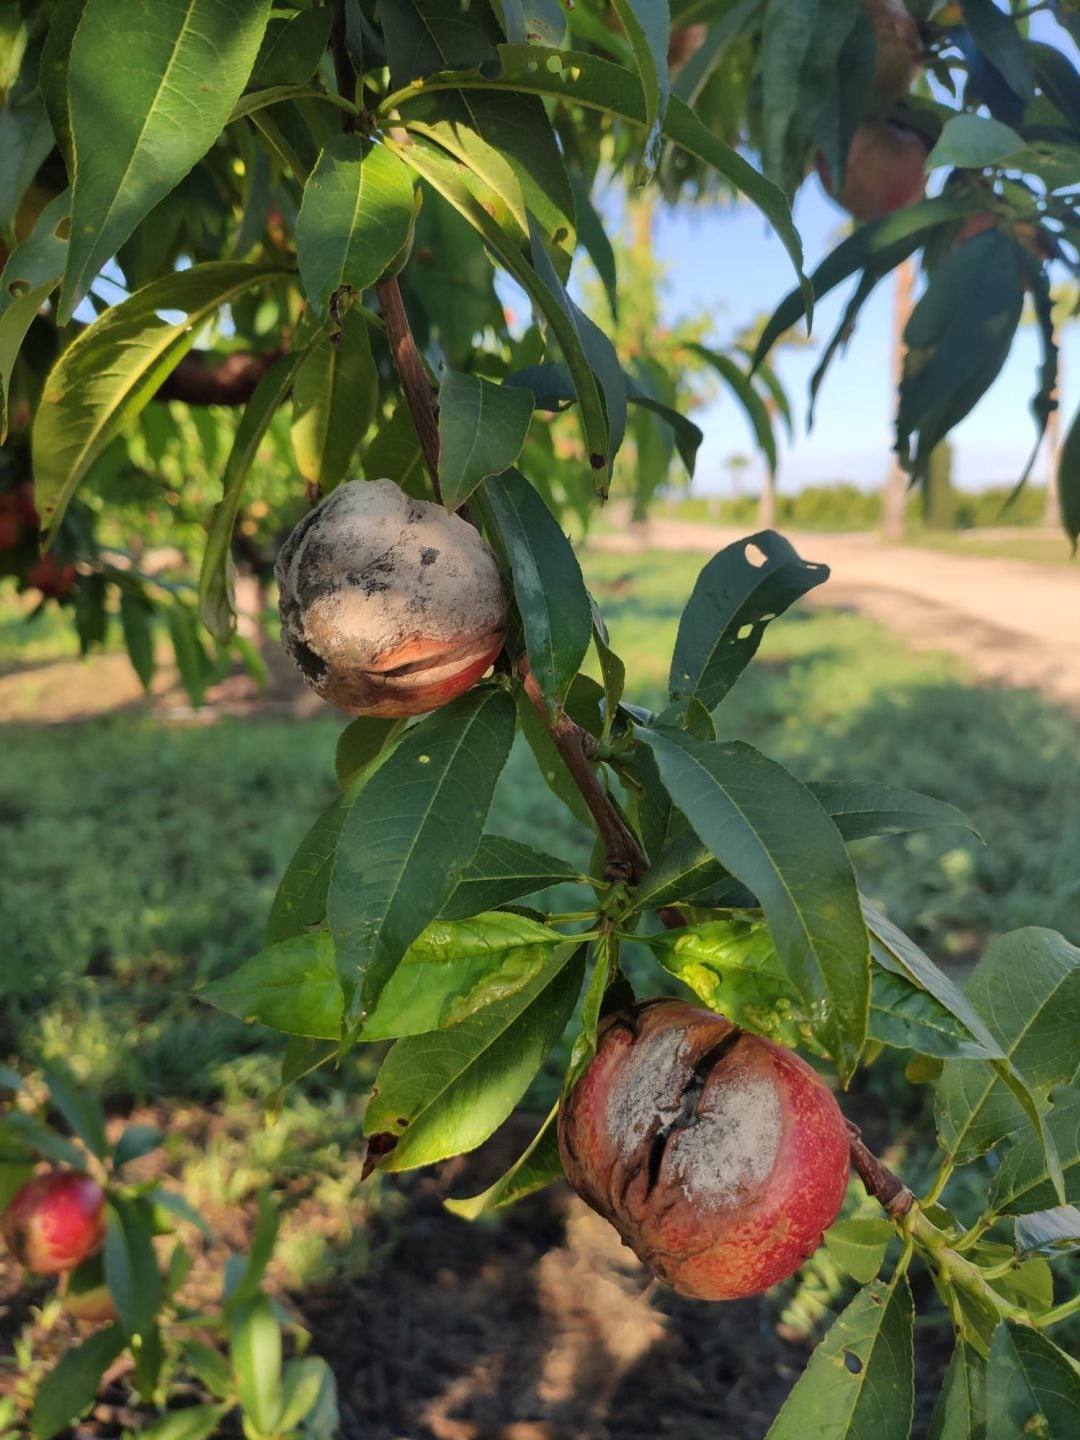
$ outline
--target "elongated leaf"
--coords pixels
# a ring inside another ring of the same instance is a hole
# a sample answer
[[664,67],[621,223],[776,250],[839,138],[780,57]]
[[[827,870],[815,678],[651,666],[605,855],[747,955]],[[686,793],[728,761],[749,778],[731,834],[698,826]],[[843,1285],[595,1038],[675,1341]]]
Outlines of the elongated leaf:
[[193,707],[202,706],[211,676],[210,660],[203,646],[199,623],[195,611],[185,604],[174,604],[167,609],[166,617],[175,660],[182,684]]
[[325,920],[330,881],[336,851],[346,816],[355,796],[349,788],[323,813],[301,840],[279,884],[267,923],[266,942],[270,946],[302,933]]
[[345,1000],[336,971],[333,940],[327,931],[317,931],[281,941],[241,964],[237,969],[200,990],[197,997],[241,1019],[259,1023],[288,1034],[317,1039],[337,1039],[340,1035]]
[[676,804],[720,863],[758,897],[782,962],[845,1082],[852,1074],[865,1040],[869,1005],[869,941],[849,860],[835,826],[810,794],[783,768],[742,742],[718,744],[694,740],[679,730],[659,728],[638,732],[654,753],[662,778]]
[[653,0],[613,0],[614,8],[631,42],[644,97],[646,134],[644,157],[638,173],[638,184],[645,184],[653,176],[658,159],[662,128],[666,113],[669,93],[667,54],[670,36],[670,22],[667,4],[658,4]]
[[404,728],[404,721],[386,719],[370,716],[358,716],[346,726],[339,736],[335,751],[335,771],[339,785],[345,790],[368,765]]
[[574,866],[523,843],[496,835],[484,835],[452,894],[443,905],[440,915],[441,920],[462,920],[516,900],[557,883],[577,881],[582,878]]
[[355,478],[354,457],[358,446],[374,417],[378,398],[378,374],[371,350],[368,326],[360,314],[352,310],[343,317],[338,335],[324,334],[318,338],[297,369],[293,391],[292,448],[301,476],[326,494],[346,479]]
[[1003,12],[992,0],[959,0],[964,21],[981,54],[999,71],[1009,87],[1020,100],[1031,101],[1035,94],[1034,75],[1023,38],[1014,20]]
[[447,901],[479,843],[495,785],[509,753],[514,731],[514,707],[508,695],[496,687],[479,687],[409,729],[392,754],[365,785],[363,803],[350,809],[345,818],[331,881],[328,910],[347,1005],[372,1010],[384,985],[411,944]]
[[452,1028],[397,1041],[378,1073],[375,1092],[365,1114],[365,1131],[383,1170],[406,1170],[470,1150],[482,1143],[511,1112],[572,1015],[582,981],[584,947],[570,941],[558,949],[545,969],[526,987],[504,1001],[489,1006]]
[[913,1308],[906,1278],[889,1287],[876,1282],[859,1292],[827,1332],[770,1429],[765,1440],[803,1440],[817,1432],[833,1440],[907,1440],[912,1422],[914,1394],[913,1373]]
[[595,829],[595,822],[577,786],[555,744],[547,727],[522,689],[518,694],[517,707],[518,724],[532,752],[542,778],[550,790],[581,824],[590,829]]
[[591,639],[592,621],[588,597],[577,558],[565,534],[537,492],[519,472],[512,470],[485,480],[479,492],[486,513],[509,558],[515,598],[522,617],[530,666],[549,705],[561,707],[568,689],[583,660]]
[[258,1296],[233,1309],[229,1316],[229,1350],[237,1396],[245,1414],[257,1435],[273,1435],[282,1407],[281,1378],[282,1342],[280,1325],[266,1296]]
[[439,391],[440,481],[444,504],[449,509],[456,510],[486,476],[500,474],[514,464],[521,452],[531,420],[532,402],[528,392],[447,369],[443,373]]
[[[47,378],[33,433],[35,501],[47,540],[52,538],[74,492],[94,460],[130,418],[139,413],[152,398],[157,388],[191,347],[203,323],[234,298],[248,290],[280,279],[291,273],[281,267],[213,261],[161,277],[107,312],[86,330],[63,352]],[[183,311],[181,319],[164,320],[158,312]]]
[[445,1208],[462,1218],[472,1220],[487,1212],[510,1204],[562,1178],[563,1171],[559,1155],[556,1122],[558,1110],[556,1105],[549,1114],[532,1142],[510,1169],[480,1194],[466,1198],[444,1200]]
[[413,217],[413,191],[408,171],[384,145],[369,145],[356,135],[343,135],[333,138],[321,155],[306,185],[296,228],[298,262],[305,292],[318,314],[326,315],[332,298],[342,287],[358,293],[369,287],[389,268],[408,240]]
[[31,1440],[50,1440],[79,1417],[95,1399],[103,1375],[125,1347],[126,1339],[120,1325],[109,1325],[65,1352],[37,1388],[30,1424]]
[[36,289],[20,295],[0,315],[0,445],[6,440],[9,426],[8,399],[15,364],[27,332],[54,288],[54,282],[47,282]]
[[[500,45],[497,50],[502,69],[495,79],[467,72],[436,76],[417,88],[418,96],[436,89],[456,88],[463,90],[504,89],[512,92],[556,96],[583,107],[615,115],[641,125],[646,125],[645,99],[637,76],[617,64],[583,52],[554,50],[534,45]],[[786,248],[800,278],[807,310],[812,313],[813,295],[802,273],[802,247],[783,192],[710,131],[687,105],[671,95],[662,127],[663,136],[721,173],[763,212]],[[413,96],[409,93],[393,97],[406,115]]]
[[[1008,1057],[1009,1067],[1037,1097],[1044,1096],[1052,1086],[1070,1081],[1077,1069],[1076,1036],[1080,1027],[1080,952],[1053,931],[1031,927],[1000,937],[990,947],[965,986],[967,995]],[[971,1160],[1024,1127],[1026,1117],[1000,1069],[976,1059],[948,1062],[936,1090],[935,1111],[941,1143],[961,1163]]]
[[156,666],[152,622],[153,610],[148,601],[139,593],[123,590],[120,599],[120,616],[125,645],[133,667],[145,691],[149,693]]
[[824,1243],[829,1251],[848,1274],[861,1284],[867,1284],[876,1277],[884,1260],[886,1250],[896,1233],[892,1224],[884,1219],[856,1217],[838,1222],[824,1232]]
[[772,531],[764,531],[725,547],[703,568],[681,618],[668,682],[671,699],[698,698],[710,711],[723,699],[758,649],[769,621],[785,611],[794,601],[828,578],[828,567],[802,560],[790,543]]
[[104,1113],[98,1096],[90,1089],[79,1086],[72,1073],[63,1062],[55,1059],[43,1066],[44,1078],[48,1087],[51,1102],[62,1115],[66,1124],[94,1156],[102,1160],[108,1153]]
[[1022,150],[1025,143],[1021,135],[1010,127],[990,117],[964,113],[954,115],[946,121],[939,138],[927,158],[926,170],[947,166],[978,169],[1002,163]]
[[872,976],[869,1034],[873,1040],[898,1048],[910,1049],[919,1054],[943,1058],[987,1058],[987,1049],[939,1000],[907,979],[876,967]]
[[1003,1321],[993,1333],[986,1377],[986,1440],[1020,1440],[1040,1432],[1050,1437],[1067,1437],[1080,1433],[1080,1365],[1045,1336],[1030,1327]]
[[306,352],[298,350],[276,362],[260,379],[242,415],[222,478],[223,494],[212,515],[199,581],[199,611],[203,624],[219,644],[227,644],[235,633],[237,620],[235,600],[234,569],[231,553],[232,538],[246,483],[260,446],[277,411],[287,395]]
[[586,251],[602,282],[613,319],[618,319],[618,306],[616,264],[614,250],[602,219],[594,207],[589,190],[581,176],[571,169],[569,176],[576,211],[578,244]]
[[1020,1256],[1034,1255],[1051,1258],[1080,1250],[1080,1209],[1073,1205],[1066,1205],[1018,1217],[1014,1228],[1016,1253]]
[[1061,450],[1056,477],[1059,507],[1063,529],[1070,539],[1075,556],[1080,530],[1080,410],[1071,423]]
[[328,8],[320,7],[309,10],[299,10],[290,16],[270,19],[249,83],[260,88],[274,86],[303,84],[310,80],[326,47],[330,32],[331,14]]
[[88,0],[72,43],[68,72],[68,88],[75,161],[70,248],[60,302],[60,320],[65,323],[96,274],[158,202],[173,189],[217,139],[252,70],[270,10],[270,0],[148,0],[125,6],[122,65],[117,65],[118,17],[115,0]]
[[979,835],[960,810],[948,803],[907,789],[874,782],[827,781],[808,783],[807,787],[833,819],[844,838],[849,841],[875,835],[908,832],[941,826],[959,826]]
[[140,1440],[208,1440],[214,1433],[227,1407],[223,1405],[203,1404],[190,1406],[162,1417],[139,1431]]
[[66,234],[71,202],[71,190],[66,190],[48,203],[37,217],[31,234],[13,248],[0,272],[0,316],[29,290],[37,290],[46,284],[54,285],[62,275],[67,248]]
[[488,912],[463,921],[436,920],[413,943],[384,988],[377,1004],[365,1021],[360,1037],[366,1041],[416,1035],[461,1023],[486,1006],[502,1000],[527,986],[550,960],[553,947],[565,942],[565,936],[524,916],[502,912]]
[[[1030,1132],[1021,1135],[1005,1154],[991,1182],[989,1202],[994,1211],[1002,1214],[1026,1215],[1057,1207],[1058,1199],[1049,1171],[1044,1148],[1037,1134]],[[1053,1106],[1045,1120],[1061,1163],[1065,1181],[1065,1199],[1071,1203],[1080,1202],[1080,1089],[1072,1087],[1053,1091]]]
[[985,1361],[971,1346],[958,1339],[930,1424],[927,1440],[985,1440]]
[[766,459],[771,474],[775,474],[777,463],[777,454],[771,419],[764,401],[758,394],[740,366],[728,356],[697,343],[691,343],[687,347],[713,367],[731,389],[742,406],[753,429],[758,445]]
[[145,1338],[153,1328],[162,1290],[161,1278],[153,1246],[153,1209],[145,1198],[134,1199],[117,1195],[109,1201],[104,1259],[105,1275],[109,1291],[115,1305],[120,1324],[127,1335]]

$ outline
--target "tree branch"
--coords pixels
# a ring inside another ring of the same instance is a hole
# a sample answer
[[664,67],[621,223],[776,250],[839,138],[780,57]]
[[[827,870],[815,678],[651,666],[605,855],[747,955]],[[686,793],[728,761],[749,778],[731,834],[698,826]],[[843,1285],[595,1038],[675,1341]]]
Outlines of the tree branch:
[[893,1172],[888,1169],[868,1148],[862,1140],[859,1128],[851,1122],[846,1121],[850,1139],[850,1155],[852,1165],[870,1196],[878,1200],[891,1218],[898,1219],[910,1211],[915,1201],[914,1195]]
[[425,364],[416,347],[404,306],[396,276],[376,282],[376,290],[387,331],[391,353],[416,430],[437,498],[441,502],[442,497],[439,485],[439,433],[435,393]]
[[220,405],[234,407],[246,404],[266,371],[285,353],[281,348],[257,354],[237,352],[211,362],[198,353],[188,353],[159,387],[155,395],[158,400],[179,400],[194,406]]

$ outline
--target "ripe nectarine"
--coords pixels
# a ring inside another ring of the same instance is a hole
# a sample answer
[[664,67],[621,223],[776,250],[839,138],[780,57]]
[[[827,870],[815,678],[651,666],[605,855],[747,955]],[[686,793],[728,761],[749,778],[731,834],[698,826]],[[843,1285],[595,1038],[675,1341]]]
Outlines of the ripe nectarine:
[[926,181],[923,166],[930,148],[924,136],[913,128],[890,121],[869,118],[857,127],[848,153],[843,185],[839,195],[835,194],[828,166],[819,154],[816,164],[825,191],[856,219],[864,222],[881,218],[916,202],[923,197]]
[[276,566],[283,641],[312,689],[350,713],[405,718],[437,709],[470,688],[492,664],[505,638],[507,600],[494,558],[476,529],[440,506],[411,498],[386,479],[368,482],[353,481],[336,489],[298,524],[281,550]]
[[0,1230],[13,1256],[31,1272],[40,1275],[58,1274],[72,1269],[102,1248],[105,1236],[105,1195],[94,1178],[79,1171],[54,1169],[29,1180],[17,1191],[0,1220]]
[[678,1000],[649,1000],[603,1021],[595,1057],[560,1108],[558,1131],[563,1168],[580,1195],[614,1226],[647,1267],[683,1294],[700,1299],[731,1299],[754,1295],[792,1274],[815,1251],[842,1204],[849,1172],[849,1137],[842,1114],[826,1083],[797,1054],[764,1038],[740,1030],[723,1017]]

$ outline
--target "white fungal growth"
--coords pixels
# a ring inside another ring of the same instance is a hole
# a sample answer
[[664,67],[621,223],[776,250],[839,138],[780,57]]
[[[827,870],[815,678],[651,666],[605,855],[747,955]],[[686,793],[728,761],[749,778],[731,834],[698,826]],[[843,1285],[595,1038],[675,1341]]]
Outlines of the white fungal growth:
[[776,1163],[781,1141],[781,1109],[776,1089],[770,1079],[748,1076],[725,1083],[707,1086],[693,1124],[672,1134],[665,1159],[669,1172],[690,1199],[715,1204],[729,1203],[764,1183]]
[[687,1060],[687,1044],[684,1031],[666,1028],[635,1042],[633,1062],[625,1066],[619,1080],[610,1088],[605,1111],[607,1127],[620,1158],[628,1158],[652,1129],[670,1124],[679,1116],[683,1094],[693,1074]]

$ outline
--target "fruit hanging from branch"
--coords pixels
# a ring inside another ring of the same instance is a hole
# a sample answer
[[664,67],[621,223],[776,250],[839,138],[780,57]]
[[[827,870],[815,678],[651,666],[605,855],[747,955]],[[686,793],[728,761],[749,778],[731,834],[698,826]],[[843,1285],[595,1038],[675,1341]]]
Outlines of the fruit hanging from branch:
[[79,1171],[54,1169],[30,1179],[17,1191],[0,1220],[0,1231],[12,1255],[33,1274],[54,1275],[71,1270],[102,1249],[105,1237],[105,1195],[99,1184],[91,1177]]
[[863,0],[864,8],[874,28],[876,48],[871,90],[876,107],[886,108],[907,93],[921,69],[923,50],[917,22],[900,0]]
[[559,1117],[559,1148],[566,1173],[581,1196],[613,1225],[646,1266],[681,1293],[698,1299],[734,1299],[756,1294],[794,1273],[817,1247],[841,1207],[849,1174],[849,1133],[833,1094],[808,1064],[790,1050],[738,1028],[722,1017],[679,1000],[651,1000],[610,1016],[600,1027],[597,1054],[562,1105]]
[[828,195],[860,222],[876,220],[917,202],[924,194],[926,179],[923,166],[931,146],[920,131],[895,121],[872,118],[862,122],[856,130],[848,152],[843,184],[837,194],[827,162],[820,154],[815,161],[823,187]]
[[410,717],[439,708],[469,689],[490,667],[505,639],[507,600],[494,556],[476,530],[441,506],[411,498],[389,479],[368,482],[355,481],[339,487],[297,525],[280,552],[277,565],[283,641],[310,687],[326,699],[352,713],[386,717]]

